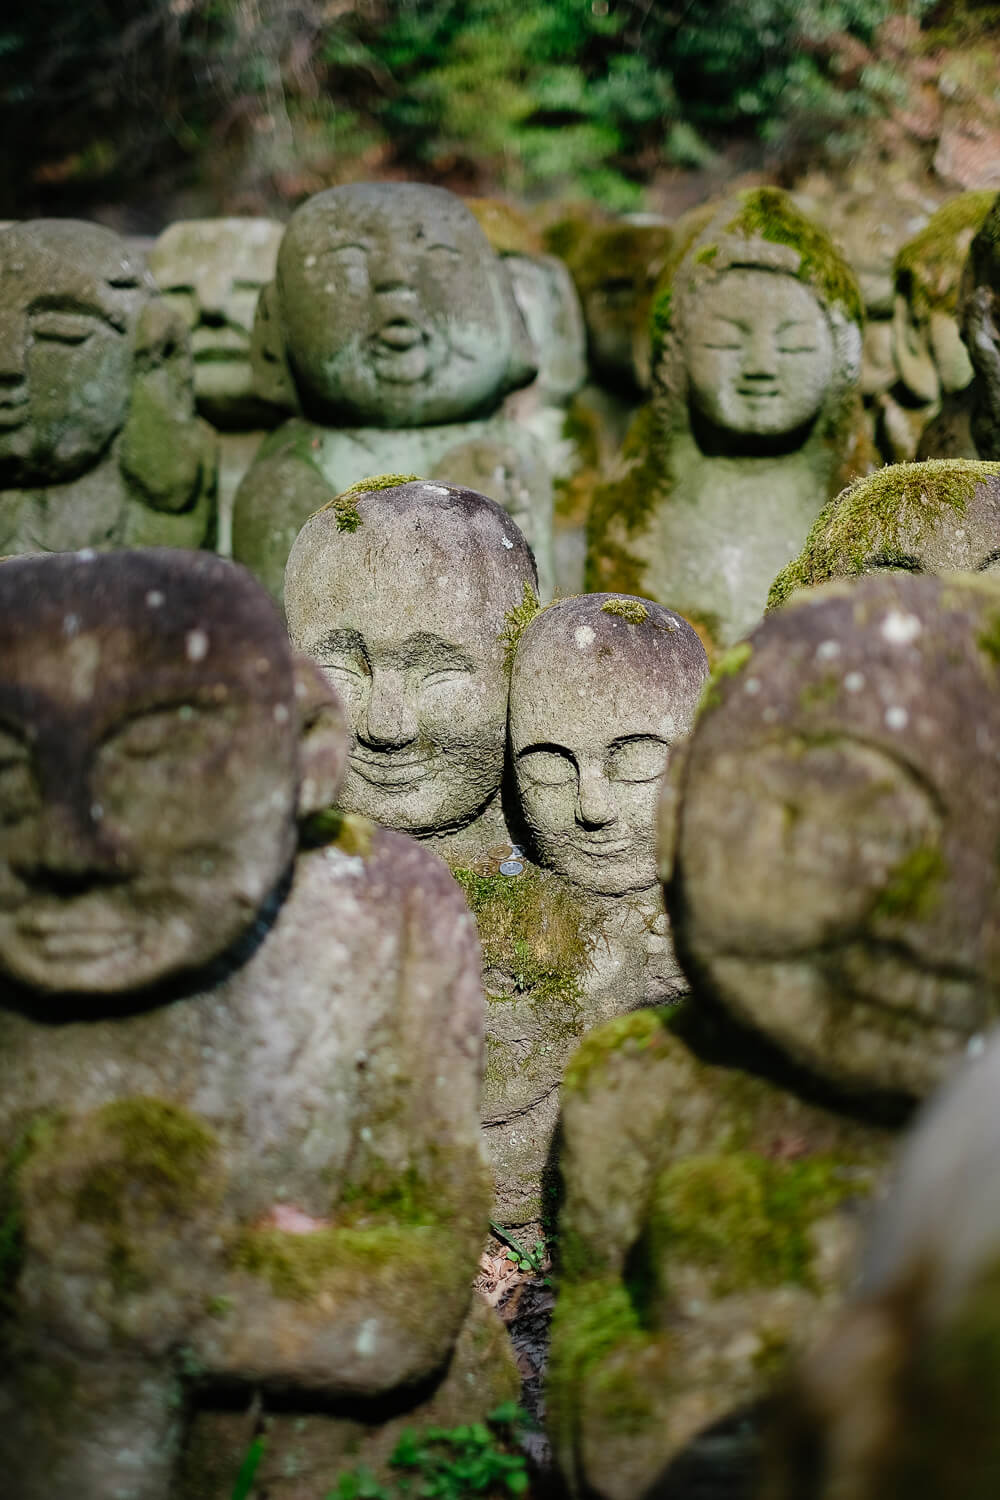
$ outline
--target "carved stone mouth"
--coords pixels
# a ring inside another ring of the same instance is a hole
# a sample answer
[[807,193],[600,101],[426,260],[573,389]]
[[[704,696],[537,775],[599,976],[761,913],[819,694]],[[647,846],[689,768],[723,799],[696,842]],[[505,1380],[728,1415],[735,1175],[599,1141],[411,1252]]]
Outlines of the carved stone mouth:
[[350,766],[362,779],[384,790],[404,790],[415,785],[429,773],[430,762],[427,756],[397,758],[390,751],[383,756],[351,756]]
[[423,330],[409,319],[395,318],[383,325],[377,336],[377,343],[390,351],[406,352],[424,340]]

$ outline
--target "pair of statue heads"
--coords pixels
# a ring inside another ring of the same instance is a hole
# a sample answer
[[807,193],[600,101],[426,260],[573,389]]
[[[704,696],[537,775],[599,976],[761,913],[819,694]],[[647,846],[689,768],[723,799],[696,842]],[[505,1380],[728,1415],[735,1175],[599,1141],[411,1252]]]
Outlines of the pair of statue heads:
[[292,640],[326,671],[347,705],[357,738],[342,796],[344,806],[425,838],[453,834],[476,850],[497,812],[509,747],[513,794],[539,860],[584,890],[612,896],[655,884],[652,835],[656,787],[672,745],[686,732],[708,666],[692,627],[667,609],[635,599],[598,594],[560,601],[534,615],[534,571],[527,548],[505,511],[479,493],[416,480],[357,492],[316,513],[302,530],[289,559],[284,596]]

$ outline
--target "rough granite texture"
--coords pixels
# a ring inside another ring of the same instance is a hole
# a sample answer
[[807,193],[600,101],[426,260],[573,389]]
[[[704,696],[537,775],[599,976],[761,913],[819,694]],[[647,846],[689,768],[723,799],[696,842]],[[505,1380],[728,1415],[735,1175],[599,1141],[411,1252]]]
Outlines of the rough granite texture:
[[13,560],[0,567],[0,909],[0,1245],[4,1356],[0,1387],[0,1465],[15,1500],[167,1500],[191,1411],[248,1404],[254,1390],[292,1406],[381,1421],[387,1402],[399,1410],[445,1367],[463,1323],[491,1194],[477,1126],[483,1006],[475,925],[444,866],[410,840],[327,809],[344,761],[346,723],[313,666],[296,670],[280,618],[248,575],[215,557],[155,551]]
[[588,528],[587,586],[595,590],[612,588],[656,598],[701,625],[717,645],[731,644],[760,618],[773,575],[796,553],[823,503],[871,464],[857,387],[861,353],[861,300],[854,277],[826,234],[798,212],[782,191],[766,187],[698,210],[674,236],[673,253],[660,279],[652,307],[653,397],[628,432],[617,474],[595,490]]
[[[557,1223],[561,1271],[553,1324],[547,1395],[547,1423],[559,1469],[572,1496],[633,1500],[678,1459],[698,1451],[707,1428],[763,1400],[791,1353],[804,1349],[833,1323],[852,1267],[867,1198],[880,1186],[889,1138],[884,1130],[821,1106],[757,1067],[753,1040],[712,1029],[695,997],[680,1009],[636,1011],[590,1033],[569,1063],[562,1088],[562,1169],[565,1195]],[[753,1435],[738,1440],[705,1494],[742,1494],[753,1463]]]
[[[295,211],[282,240],[275,281],[261,296],[252,348],[258,393],[298,414],[267,442],[236,493],[233,550],[279,598],[284,564],[295,536],[309,515],[325,501],[367,476],[386,472],[434,474],[447,479],[449,454],[471,443],[496,446],[492,497],[519,512],[548,572],[551,543],[551,479],[541,447],[528,431],[497,412],[504,395],[536,375],[531,345],[503,259],[494,253],[471,213],[448,191],[415,183],[350,184],[318,194]],[[512,480],[510,450],[522,458]]]
[[1000,991],[1000,904],[997,897],[1000,797],[995,773],[1000,737],[1000,590],[995,580],[960,573],[941,578],[893,572],[826,584],[777,611],[717,665],[700,717],[661,802],[661,861],[678,951],[692,984],[767,1036],[803,1066],[846,1089],[883,1089],[919,1099],[945,1076],[972,1036],[993,1021]]
[[441,483],[386,477],[352,492],[314,515],[302,529],[289,558],[284,595],[293,643],[322,666],[345,701],[357,737],[342,797],[343,808],[450,848],[457,841],[477,852],[508,837],[499,798],[504,762],[509,665],[505,649],[506,618],[535,587],[535,573],[525,541],[502,508],[482,494]]
[[216,448],[210,427],[195,418],[191,355],[185,323],[158,294],[143,258],[111,230],[75,220],[33,220],[0,231],[0,335],[3,399],[0,409],[0,554],[151,545],[197,547],[214,542]]
[[[898,1500],[918,1494],[928,1500],[985,1500],[995,1493],[1000,1460],[995,1414],[1000,1374],[1000,1314],[997,1307],[1000,1252],[997,1182],[997,1090],[1000,1085],[1000,1042],[995,1038],[930,1105],[901,1150],[892,1187],[873,1224],[860,1281],[836,1328],[789,1373],[771,1424],[765,1466],[767,1500],[796,1500],[807,1491],[821,1500]],[[809,1460],[819,1451],[825,1458],[822,1482],[817,1486]]]
[[856,481],[825,507],[811,530],[801,555],[783,569],[772,585],[768,598],[768,610],[784,604],[793,591],[835,578],[888,569],[941,574],[950,571],[995,572],[1000,561],[1000,464],[963,460],[934,460],[922,463],[890,465]]

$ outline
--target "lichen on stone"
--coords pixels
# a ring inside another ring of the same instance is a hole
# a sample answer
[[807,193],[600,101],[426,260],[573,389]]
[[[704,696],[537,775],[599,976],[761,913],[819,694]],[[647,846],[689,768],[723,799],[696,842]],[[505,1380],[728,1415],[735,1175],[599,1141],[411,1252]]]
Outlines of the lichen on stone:
[[816,520],[800,554],[777,575],[768,594],[767,611],[781,607],[795,590],[818,584],[832,578],[862,574],[877,557],[879,567],[905,566],[909,560],[904,552],[903,539],[908,538],[907,547],[933,527],[947,510],[962,515],[979,485],[990,476],[1000,476],[1000,464],[959,459],[894,464],[859,479],[826,504]]
[[602,612],[619,617],[634,625],[642,624],[648,618],[648,611],[646,607],[640,600],[632,598],[615,598],[606,601],[601,607]]
[[525,581],[523,585],[522,602],[506,613],[504,627],[499,636],[499,640],[504,649],[504,668],[509,676],[521,636],[528,625],[542,607],[535,591],[529,582]]
[[363,523],[358,507],[358,497],[364,494],[397,487],[410,482],[419,482],[420,476],[413,474],[384,474],[359,481],[345,489],[319,509],[316,515],[330,509],[334,512],[338,530],[342,532],[355,532]]
[[526,870],[521,876],[481,875],[460,865],[452,870],[477,921],[483,952],[484,973],[495,971],[507,978],[515,995],[528,995],[538,1004],[577,1003],[582,993],[581,980],[590,964],[590,934],[578,904],[562,884],[539,870]]

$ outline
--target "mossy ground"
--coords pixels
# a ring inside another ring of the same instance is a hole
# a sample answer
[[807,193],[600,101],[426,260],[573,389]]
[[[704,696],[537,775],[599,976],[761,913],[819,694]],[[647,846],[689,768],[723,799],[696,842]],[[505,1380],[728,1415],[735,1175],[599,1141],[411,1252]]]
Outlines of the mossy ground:
[[1000,464],[956,459],[890,465],[853,483],[824,507],[812,528],[801,553],[778,574],[769,592],[767,610],[779,608],[794,591],[841,576],[857,576],[871,566],[905,565],[904,540],[909,548],[948,511],[961,516],[971,500],[977,485],[989,476],[1000,475]]

